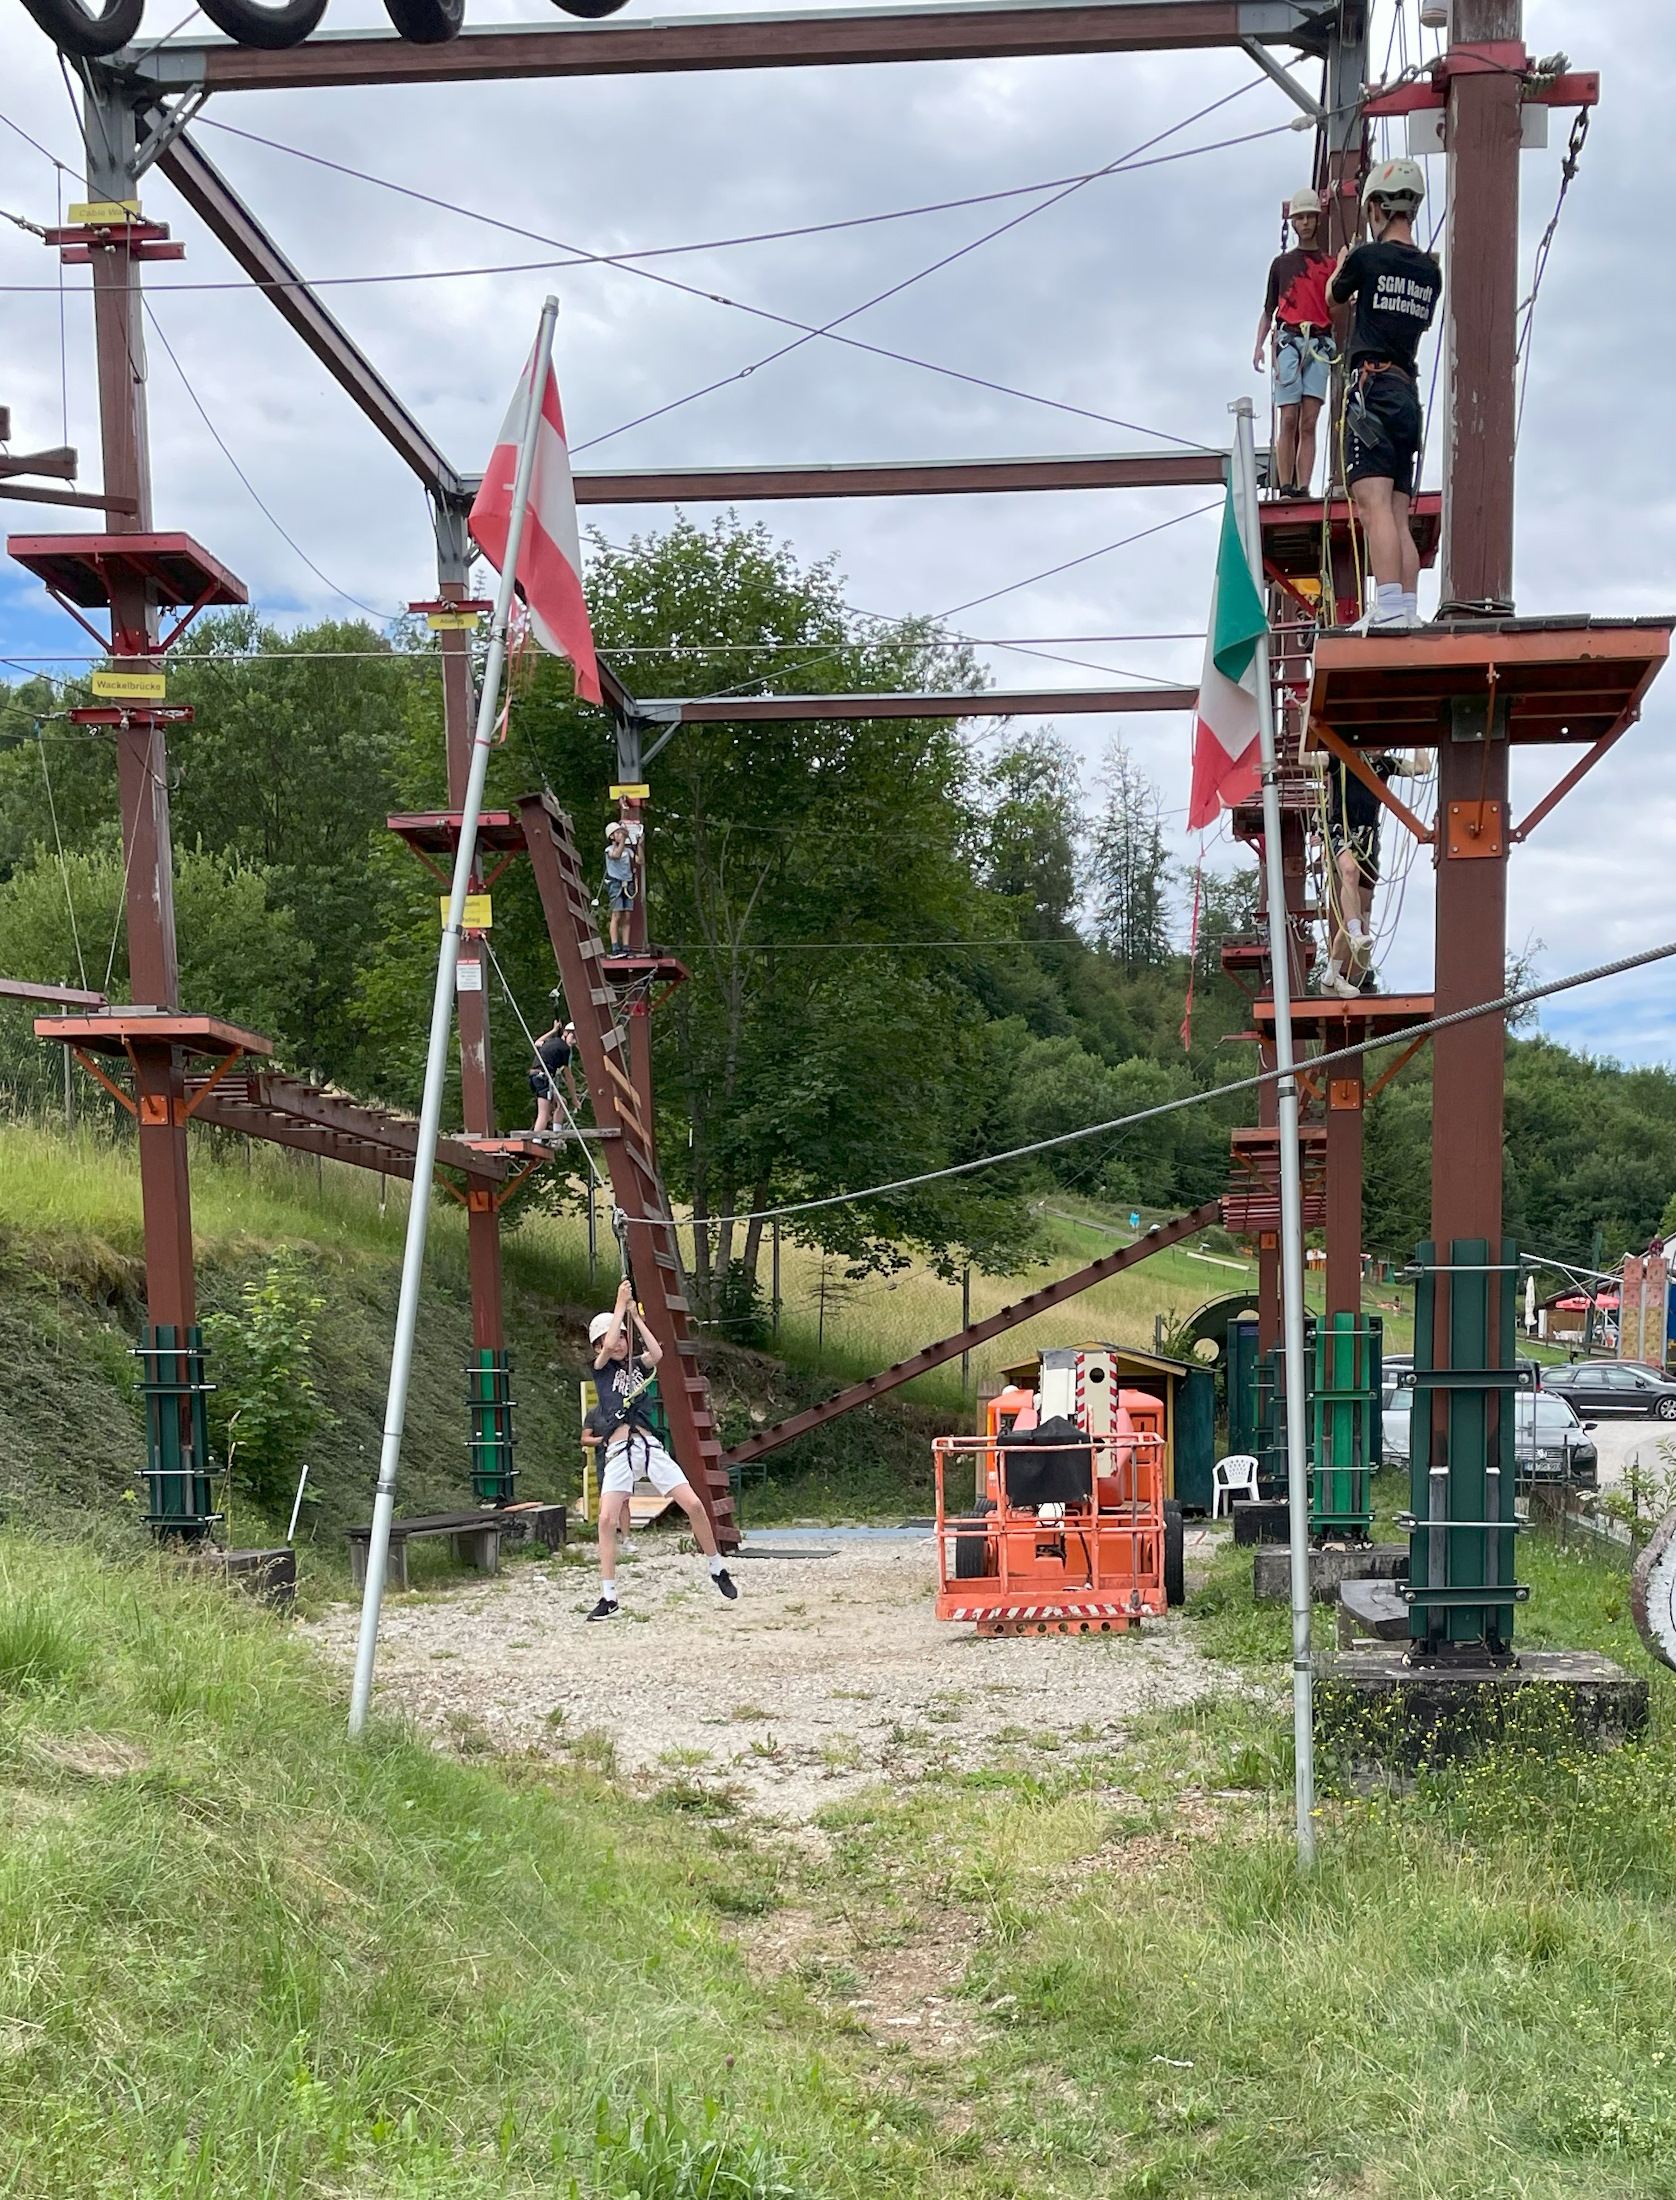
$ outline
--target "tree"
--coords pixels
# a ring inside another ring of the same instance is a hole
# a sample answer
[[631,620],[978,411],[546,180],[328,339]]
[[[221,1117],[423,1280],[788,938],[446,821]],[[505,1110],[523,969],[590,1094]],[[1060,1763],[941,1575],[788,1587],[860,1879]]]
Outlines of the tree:
[[[951,725],[883,720],[686,726],[672,739],[654,773],[647,916],[653,937],[679,952],[691,975],[655,1021],[661,1148],[671,1191],[693,1208],[695,1303],[709,1316],[743,1319],[761,1261],[763,1225],[732,1216],[935,1169],[983,1148],[1002,1061],[986,1048],[984,1011],[964,981],[965,958],[940,943],[1009,933],[1013,910],[973,882],[968,852],[974,824],[964,750]],[[589,580],[596,641],[630,666],[640,694],[976,686],[972,663],[919,624],[865,628],[846,608],[830,565],[803,568],[763,530],[724,520],[705,531],[685,522],[619,550],[597,543]],[[1010,1267],[1031,1229],[1015,1195],[984,1178],[825,1210],[797,1223],[798,1233],[866,1268],[900,1261],[899,1243],[915,1242],[950,1269],[966,1258]],[[573,703],[565,670],[545,663],[513,713],[513,741],[526,746],[573,816],[586,863],[596,862],[614,768],[607,728]]]
[[1013,735],[978,775],[980,818],[973,835],[973,850],[980,883],[1013,904],[1018,933],[1023,937],[1049,939],[1073,936],[1079,845],[1084,829],[1079,763],[1068,745],[1043,730]]
[[1091,890],[1099,944],[1130,974],[1162,965],[1169,955],[1166,891],[1169,866],[1163,837],[1159,793],[1121,740],[1111,741],[1101,778],[1107,796],[1092,833]]

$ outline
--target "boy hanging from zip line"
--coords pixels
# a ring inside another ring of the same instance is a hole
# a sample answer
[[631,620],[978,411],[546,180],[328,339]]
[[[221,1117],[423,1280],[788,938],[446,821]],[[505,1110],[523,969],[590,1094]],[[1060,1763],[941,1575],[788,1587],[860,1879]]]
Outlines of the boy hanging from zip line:
[[[731,1602],[739,1594],[718,1552],[714,1532],[702,1501],[653,1432],[645,1394],[664,1352],[634,1306],[632,1281],[625,1275],[613,1310],[593,1317],[588,1337],[595,1350],[595,1379],[599,1402],[584,1420],[583,1445],[603,1447],[598,1475],[598,1534],[602,1593],[586,1619],[597,1623],[619,1615],[615,1570],[618,1537],[628,1527],[630,1499],[638,1473],[645,1473],[660,1496],[672,1498],[686,1515],[718,1592]],[[636,1332],[641,1350],[632,1350]]]
[[1435,314],[1443,284],[1438,258],[1414,245],[1412,223],[1424,196],[1424,176],[1416,161],[1400,158],[1375,164],[1366,178],[1361,198],[1370,240],[1342,250],[1328,294],[1334,304],[1356,303],[1347,352],[1347,481],[1364,531],[1377,595],[1367,614],[1367,631],[1416,625],[1420,559],[1408,522],[1424,422],[1417,381],[1417,349]]
[[1253,357],[1254,370],[1262,371],[1266,346],[1271,349],[1274,398],[1278,414],[1273,480],[1279,498],[1308,498],[1315,463],[1317,420],[1329,392],[1331,368],[1336,355],[1326,288],[1336,269],[1330,255],[1319,247],[1321,208],[1318,193],[1308,186],[1294,193],[1288,212],[1297,243],[1272,261]]

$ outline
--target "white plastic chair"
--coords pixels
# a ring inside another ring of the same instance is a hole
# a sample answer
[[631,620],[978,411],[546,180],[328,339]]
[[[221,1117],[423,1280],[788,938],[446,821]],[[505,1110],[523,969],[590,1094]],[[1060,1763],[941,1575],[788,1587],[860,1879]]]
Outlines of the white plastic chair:
[[1251,1499],[1257,1498],[1259,1461],[1255,1455],[1233,1453],[1216,1462],[1213,1468],[1213,1518],[1220,1517],[1225,1509],[1231,1517],[1233,1497],[1237,1493]]

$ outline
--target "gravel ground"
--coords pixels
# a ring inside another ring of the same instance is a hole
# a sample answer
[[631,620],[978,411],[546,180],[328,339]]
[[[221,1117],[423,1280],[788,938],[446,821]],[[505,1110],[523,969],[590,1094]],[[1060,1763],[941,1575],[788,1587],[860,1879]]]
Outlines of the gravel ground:
[[[742,1556],[733,1563],[741,1597],[730,1605],[711,1588],[702,1559],[678,1552],[673,1536],[643,1533],[619,1575],[624,1615],[602,1626],[582,1621],[598,1590],[593,1569],[556,1562],[516,1564],[496,1579],[389,1599],[381,1627],[376,1693],[455,1746],[603,1756],[608,1739],[619,1768],[656,1783],[682,1779],[729,1787],[741,1804],[798,1821],[881,1777],[911,1778],[934,1766],[978,1767],[1020,1750],[1071,1756],[1112,1747],[1134,1715],[1184,1703],[1227,1683],[1193,1648],[1179,1619],[1149,1623],[1139,1635],[979,1639],[972,1628],[934,1620],[935,1554],[930,1536],[835,1542],[826,1557]],[[345,1605],[304,1629],[345,1670],[352,1664],[357,1612]],[[820,1549],[820,1531],[811,1529],[797,1548]]]

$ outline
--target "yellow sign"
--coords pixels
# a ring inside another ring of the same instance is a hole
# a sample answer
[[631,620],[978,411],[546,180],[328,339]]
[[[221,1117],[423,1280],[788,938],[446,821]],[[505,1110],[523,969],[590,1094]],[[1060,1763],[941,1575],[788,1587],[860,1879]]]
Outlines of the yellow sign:
[[[488,893],[467,894],[462,925],[466,931],[486,931],[492,928],[492,898]],[[446,924],[449,910],[449,897],[440,897],[441,923]]]
[[427,626],[432,632],[471,630],[479,624],[480,614],[475,611],[445,610],[433,610],[426,613]]
[[90,685],[95,696],[114,700],[163,701],[166,691],[166,676],[160,672],[128,671],[107,671],[93,671]]
[[121,226],[141,220],[141,208],[139,201],[119,202],[101,201],[97,202],[77,202],[70,205],[67,218],[70,226]]
[[648,800],[651,792],[649,784],[639,783],[613,784],[610,789],[610,794],[613,799]]

